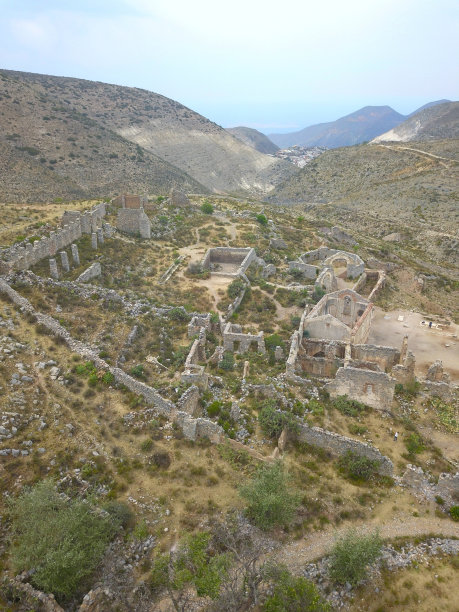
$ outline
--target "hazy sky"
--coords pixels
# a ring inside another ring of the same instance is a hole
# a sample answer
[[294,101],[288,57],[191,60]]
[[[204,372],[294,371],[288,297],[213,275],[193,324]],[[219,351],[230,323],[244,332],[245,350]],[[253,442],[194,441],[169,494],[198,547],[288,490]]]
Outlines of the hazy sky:
[[366,105],[390,105],[400,112],[408,113],[428,101],[444,98],[457,100],[459,96],[459,2],[454,0],[232,0],[225,2],[209,0],[0,0],[0,67],[42,73],[83,78],[145,88],[177,100],[225,127],[245,125],[265,131],[292,131],[318,122],[332,120]]

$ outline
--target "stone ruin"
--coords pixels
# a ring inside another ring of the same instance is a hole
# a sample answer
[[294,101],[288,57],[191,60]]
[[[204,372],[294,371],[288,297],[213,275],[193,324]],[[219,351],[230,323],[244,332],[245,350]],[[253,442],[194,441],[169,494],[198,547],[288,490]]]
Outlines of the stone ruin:
[[169,199],[170,204],[178,207],[189,206],[191,203],[186,194],[182,191],[176,188],[172,188],[170,192]]
[[238,354],[243,354],[248,352],[254,344],[258,353],[266,354],[266,350],[264,340],[263,330],[257,334],[246,334],[242,332],[242,326],[228,322],[223,330],[223,347],[224,351],[234,352]]
[[393,399],[396,383],[406,383],[414,380],[415,357],[408,349],[407,337],[404,338],[401,349],[366,344],[370,332],[373,303],[348,288],[325,295],[310,312],[308,306],[303,313],[298,330],[292,334],[290,350],[286,365],[287,376],[294,380],[301,373],[332,379],[324,386],[332,397],[344,395],[380,410],[389,410]]
[[144,211],[143,200],[140,196],[127,196],[123,196],[122,202],[124,205],[118,210],[117,217],[117,229],[125,233],[147,239],[151,239],[151,223],[148,217]]
[[111,200],[111,204],[117,207],[122,208],[134,209],[145,208],[147,201],[146,196],[124,194],[116,197]]
[[256,258],[256,254],[253,248],[216,247],[208,249],[201,263],[202,268],[209,270],[215,275],[235,278],[243,275],[249,266]]
[[65,211],[62,217],[60,230],[50,232],[49,237],[44,237],[32,243],[14,245],[0,252],[0,274],[7,274],[13,271],[19,271],[28,269],[43,259],[49,257],[54,258],[56,254],[78,240],[84,234],[91,234],[99,229],[106,212],[105,203],[101,202],[92,209],[83,213],[78,211]]

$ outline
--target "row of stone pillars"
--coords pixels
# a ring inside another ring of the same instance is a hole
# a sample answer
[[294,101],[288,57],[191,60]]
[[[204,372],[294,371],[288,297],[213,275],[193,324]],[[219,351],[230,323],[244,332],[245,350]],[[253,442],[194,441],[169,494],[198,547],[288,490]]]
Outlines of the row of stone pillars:
[[[70,265],[68,256],[66,251],[62,251],[58,254],[60,255],[62,269],[65,273],[70,271]],[[59,278],[59,272],[56,259],[53,258],[49,259],[50,270],[50,274],[52,278],[57,279]],[[71,250],[74,266],[77,267],[81,264],[80,263],[78,248],[76,244],[71,244]]]

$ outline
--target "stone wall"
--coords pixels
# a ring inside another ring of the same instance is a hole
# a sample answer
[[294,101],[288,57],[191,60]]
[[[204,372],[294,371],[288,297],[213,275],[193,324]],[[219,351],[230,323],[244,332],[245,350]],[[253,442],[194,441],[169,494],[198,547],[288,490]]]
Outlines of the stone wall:
[[325,267],[321,272],[317,278],[315,282],[315,286],[323,288],[327,293],[336,291],[338,289],[338,285],[337,280],[332,267]]
[[380,475],[393,476],[393,465],[390,459],[382,454],[377,448],[356,440],[331,432],[325,430],[319,427],[310,427],[305,424],[300,424],[300,429],[296,436],[298,440],[320,448],[336,456],[340,456],[350,451],[371,460],[375,460],[379,462],[377,470]]
[[[251,345],[256,344],[258,352],[263,354],[266,353],[263,330],[257,334],[243,334],[241,326],[235,324],[227,323],[223,331],[223,347],[225,351],[235,352],[239,354],[244,354],[250,350]],[[235,342],[239,345],[236,349]]]
[[336,253],[337,251],[336,249],[332,249],[326,246],[322,246],[318,248],[307,252],[302,255],[298,258],[305,263],[311,263],[315,261],[324,261],[328,257]]
[[94,278],[100,276],[102,272],[101,268],[101,264],[99,262],[95,262],[88,267],[76,280],[76,282],[81,282],[83,283],[88,282]]
[[374,408],[381,410],[390,410],[395,390],[395,379],[384,373],[365,369],[360,369],[352,367],[340,367],[337,372],[334,380],[326,384],[325,388],[329,391],[331,397],[346,395],[351,399],[362,402]]
[[90,233],[99,227],[106,212],[104,203],[99,203],[92,209],[83,213],[76,211],[65,211],[61,221],[61,229],[50,232],[49,237],[44,237],[32,243],[21,243],[0,251],[0,273],[5,274],[15,271],[26,270],[45,258],[53,257],[60,251],[79,239],[83,233]]
[[211,273],[222,276],[236,277],[244,274],[250,264],[257,258],[255,250],[252,248],[215,247],[208,250],[201,262],[202,268],[211,270],[213,264],[231,264],[239,267],[233,271],[217,271]]
[[289,269],[290,273],[295,270],[299,270],[305,278],[316,280],[320,271],[320,270],[317,266],[304,263],[301,261],[288,261]]
[[189,415],[196,416],[200,408],[199,403],[200,397],[200,393],[199,388],[195,385],[193,385],[187,389],[178,400],[177,405],[178,410],[184,412],[188,413]]
[[151,224],[149,219],[143,209],[136,209],[122,208],[118,210],[117,217],[117,229],[128,234],[140,237],[146,239],[151,239]]

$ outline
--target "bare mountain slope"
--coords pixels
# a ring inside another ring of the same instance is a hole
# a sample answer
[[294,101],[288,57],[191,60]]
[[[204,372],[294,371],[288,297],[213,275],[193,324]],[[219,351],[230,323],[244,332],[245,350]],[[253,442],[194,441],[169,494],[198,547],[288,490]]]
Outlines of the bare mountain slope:
[[442,104],[434,105],[423,109],[411,116],[404,122],[383,134],[375,138],[372,142],[377,143],[393,141],[405,142],[412,141],[434,140],[451,138],[455,139],[459,138],[459,102],[449,102]]
[[280,148],[276,145],[264,134],[255,129],[242,126],[232,128],[227,128],[227,131],[249,146],[262,153],[269,154],[275,154]]
[[166,193],[174,184],[190,191],[205,191],[204,187],[185,173],[162,159],[128,141],[89,117],[80,106],[81,112],[61,96],[28,82],[10,78],[10,74],[1,73],[0,78],[0,99],[2,118],[0,130],[0,173],[2,188],[1,200],[18,201],[42,201],[59,197],[68,198],[99,197],[131,190],[152,193]]
[[3,71],[6,75],[33,86],[38,95],[50,96],[75,112],[83,113],[99,125],[177,167],[210,190],[229,192],[253,192],[263,194],[273,189],[274,185],[295,172],[291,165],[260,153],[242,143],[219,126],[180,104],[163,96],[144,90],[78,79],[7,71]]

